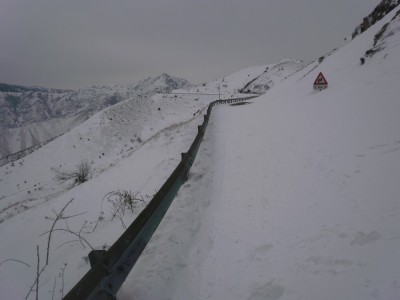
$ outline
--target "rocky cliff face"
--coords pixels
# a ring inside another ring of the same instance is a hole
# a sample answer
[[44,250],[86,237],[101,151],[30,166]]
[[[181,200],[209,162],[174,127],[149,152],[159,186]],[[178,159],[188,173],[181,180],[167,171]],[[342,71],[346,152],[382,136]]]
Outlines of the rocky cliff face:
[[352,38],[354,38],[365,31],[366,30],[380,20],[396,7],[400,4],[400,0],[382,0],[382,1],[368,16],[364,18],[362,23],[361,24],[357,26],[352,34]]

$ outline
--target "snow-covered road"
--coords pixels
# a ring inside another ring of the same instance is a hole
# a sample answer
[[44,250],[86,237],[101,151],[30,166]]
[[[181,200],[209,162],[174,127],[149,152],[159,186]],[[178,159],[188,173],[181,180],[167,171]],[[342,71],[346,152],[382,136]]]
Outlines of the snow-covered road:
[[[364,156],[357,154],[351,159],[348,152],[354,144],[339,143],[335,146],[329,144],[330,136],[307,132],[301,117],[290,121],[272,118],[276,113],[268,103],[257,103],[252,105],[237,107],[222,107],[213,114],[217,121],[217,135],[216,154],[218,163],[214,163],[214,190],[212,194],[212,216],[185,264],[196,261],[197,253],[208,251],[200,265],[190,271],[184,269],[182,277],[193,278],[192,285],[199,288],[189,295],[186,282],[179,284],[170,299],[280,299],[373,299],[382,295],[382,299],[395,299],[399,297],[399,264],[392,259],[400,256],[400,237],[398,233],[398,198],[384,194],[385,187],[394,189],[390,180],[370,182],[371,176],[379,176],[389,179],[396,174],[396,167],[390,166],[390,158],[370,157],[369,164],[363,161]],[[367,177],[361,176],[362,172],[368,173]]]
[[[145,253],[133,270],[119,295],[120,299],[184,299],[347,299],[398,299],[400,290],[400,264],[392,259],[400,256],[400,237],[398,233],[398,207],[396,198],[390,197],[379,198],[378,192],[391,182],[372,182],[365,186],[375,171],[386,177],[399,172],[390,167],[390,158],[373,157],[375,149],[370,149],[368,164],[360,153],[349,153],[355,143],[329,143],[330,136],[307,131],[307,121],[301,117],[289,121],[275,118],[277,106],[260,99],[251,100],[252,104],[240,106],[221,106],[214,109],[209,127],[188,181],[182,189]],[[293,113],[288,105],[286,113]]]

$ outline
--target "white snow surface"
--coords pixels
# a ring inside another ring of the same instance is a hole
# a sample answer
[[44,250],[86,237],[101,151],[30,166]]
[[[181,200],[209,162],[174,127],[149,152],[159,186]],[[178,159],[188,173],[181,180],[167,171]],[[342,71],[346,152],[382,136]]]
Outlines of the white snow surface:
[[[394,30],[386,47],[360,65],[360,57],[373,46],[374,35],[396,14],[397,8],[381,21],[322,61],[311,64],[271,88],[266,94],[239,106],[219,106],[214,109],[200,150],[189,175],[155,234],[118,294],[118,299],[329,299],[400,299],[400,142],[400,85],[400,65],[399,32]],[[55,211],[59,212],[70,199],[75,199],[65,210],[64,216],[86,213],[57,223],[50,244],[49,264],[40,276],[39,299],[59,299],[90,269],[84,258],[90,250],[87,244],[63,229],[78,232],[96,249],[111,245],[124,230],[120,220],[112,219],[108,201],[102,199],[109,191],[128,190],[140,193],[147,202],[179,162],[180,154],[188,149],[202,120],[201,114],[215,95],[159,94],[138,107],[132,99],[102,111],[71,131],[21,160],[0,168],[0,289],[2,299],[24,299],[35,280],[37,259],[36,244],[40,249],[40,267],[45,263],[48,234],[40,235],[50,230]],[[70,170],[84,158],[92,164],[92,179],[74,188],[55,182],[53,169]],[[233,89],[221,91],[226,98],[247,80],[249,70],[244,70],[241,77],[236,75],[226,85]],[[330,85],[325,91],[314,91],[312,85],[319,72],[323,72]],[[128,225],[145,205],[139,202],[133,213],[127,212],[122,220]],[[205,85],[211,89],[198,91],[208,93],[217,88],[216,82]],[[249,69],[258,76],[266,69],[262,67]],[[103,210],[104,221],[96,224]],[[35,299],[35,290],[28,298]]]
[[291,59],[286,59],[278,63],[261,66],[255,66],[246,68],[229,75],[189,89],[189,92],[194,93],[214,94],[217,95],[220,93],[225,95],[229,94],[233,97],[235,93],[242,92],[260,94],[264,93],[276,83],[278,83],[294,73],[303,66],[302,62]]
[[288,59],[279,62],[275,64],[268,65],[265,71],[249,83],[243,88],[243,92],[263,94],[277,84],[302,68],[304,65],[302,62]]
[[[399,41],[399,34],[391,36],[393,48],[383,50],[361,66],[358,59],[372,46],[375,33],[393,16],[395,11],[381,22],[327,58],[320,64],[312,64],[248,105],[217,107],[212,114],[212,120],[189,180],[174,203],[161,227],[120,293],[120,299],[266,299],[400,299],[400,185],[400,130],[399,74],[400,50],[392,40]],[[329,89],[322,91],[313,91],[312,84],[321,70],[329,82]]]
[[[133,212],[126,212],[122,221],[113,218],[109,202],[104,198],[106,194],[115,191],[129,191],[148,202],[178,164],[182,153],[188,150],[197,132],[197,126],[203,122],[203,114],[209,103],[216,99],[216,95],[204,95],[190,94],[187,90],[185,94],[157,94],[152,96],[132,98],[108,108],[96,114],[80,125],[26,157],[0,168],[0,236],[2,240],[0,247],[0,289],[2,293],[2,299],[24,299],[35,280],[37,258],[36,245],[40,248],[40,267],[46,263],[48,234],[55,216],[69,200],[74,199],[64,212],[63,217],[84,213],[75,217],[57,222],[55,231],[51,238],[48,264],[40,277],[40,299],[61,298],[87,271],[89,267],[86,259],[91,247],[84,240],[80,242],[75,233],[81,232],[81,236],[95,249],[107,248],[122,234],[126,225],[133,221],[144,206],[143,202],[138,202]],[[73,181],[59,182],[56,178],[57,172],[74,171],[81,161],[87,161],[91,167],[90,181],[78,186],[72,187]],[[232,93],[222,94],[221,98],[241,95]],[[31,292],[28,298],[35,298],[35,292]]]

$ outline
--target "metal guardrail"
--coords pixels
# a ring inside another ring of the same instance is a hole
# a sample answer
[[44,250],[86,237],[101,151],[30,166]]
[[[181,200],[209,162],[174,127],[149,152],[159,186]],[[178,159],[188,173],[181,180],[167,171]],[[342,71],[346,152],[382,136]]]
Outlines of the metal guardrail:
[[0,158],[0,166],[10,163],[22,158],[50,142],[62,135],[58,135],[47,140],[19,151],[9,154],[6,156]]
[[138,216],[114,244],[106,251],[97,250],[91,252],[89,255],[93,264],[91,268],[83,277],[68,293],[63,300],[105,300],[116,299],[116,294],[146,246],[168,209],[179,189],[186,180],[188,172],[193,163],[199,148],[211,115],[212,107],[219,104],[234,103],[247,100],[257,96],[250,96],[250,97],[219,100],[210,103],[202,125],[198,126],[198,132],[188,152],[182,153],[182,157],[181,161],[167,180],[142,212]]

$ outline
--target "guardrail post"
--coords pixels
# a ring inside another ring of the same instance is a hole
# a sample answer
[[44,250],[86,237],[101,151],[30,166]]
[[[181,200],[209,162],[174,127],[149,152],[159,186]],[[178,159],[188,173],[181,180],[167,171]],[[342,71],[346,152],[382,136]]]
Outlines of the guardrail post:
[[92,267],[97,263],[97,262],[106,252],[106,250],[92,250],[89,254],[88,256],[91,268]]

